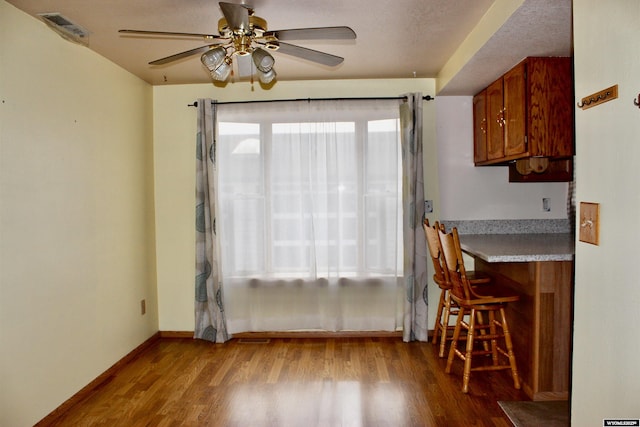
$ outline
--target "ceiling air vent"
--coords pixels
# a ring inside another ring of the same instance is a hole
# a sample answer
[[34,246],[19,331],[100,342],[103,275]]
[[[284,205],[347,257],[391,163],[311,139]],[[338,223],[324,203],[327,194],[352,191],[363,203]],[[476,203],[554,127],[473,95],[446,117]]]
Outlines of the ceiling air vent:
[[52,29],[65,39],[82,45],[87,46],[89,42],[89,32],[79,25],[72,22],[70,20],[59,13],[41,13],[36,15],[47,24]]

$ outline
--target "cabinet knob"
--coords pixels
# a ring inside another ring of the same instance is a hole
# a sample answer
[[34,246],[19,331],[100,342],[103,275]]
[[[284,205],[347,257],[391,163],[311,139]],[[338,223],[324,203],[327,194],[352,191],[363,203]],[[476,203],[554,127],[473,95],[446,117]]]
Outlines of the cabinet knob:
[[504,117],[504,111],[505,113],[506,109],[501,109],[497,115],[497,119],[496,121],[500,127],[502,127],[506,125],[506,121]]

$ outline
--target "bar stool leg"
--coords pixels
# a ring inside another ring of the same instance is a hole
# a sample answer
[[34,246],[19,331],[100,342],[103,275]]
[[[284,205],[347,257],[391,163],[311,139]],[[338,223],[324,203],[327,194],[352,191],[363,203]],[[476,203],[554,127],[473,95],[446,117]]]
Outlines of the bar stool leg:
[[461,324],[465,315],[465,311],[463,307],[459,307],[458,315],[450,347],[449,353],[445,369],[445,373],[451,373],[451,369],[454,357],[457,350],[457,345],[459,338],[461,328]]
[[[479,311],[476,311],[477,320],[476,329],[477,333],[476,335],[480,334],[481,335],[486,335],[486,327],[478,328],[478,322],[480,326],[481,325],[485,326],[484,318],[483,314],[481,310],[477,310]],[[482,340],[482,344],[484,349],[484,351],[488,352],[489,350],[489,344],[486,340]]]
[[466,352],[464,361],[463,382],[462,392],[467,394],[469,389],[468,387],[471,371],[473,350],[475,335],[476,311],[473,307],[470,311],[469,322],[469,327],[467,335],[466,348]]
[[432,344],[438,344],[438,335],[441,331],[442,325],[442,321],[441,316],[442,318],[443,311],[445,304],[445,293],[448,292],[444,289],[442,289],[440,295],[438,304],[436,317],[433,334],[432,339]]
[[500,307],[500,312],[502,323],[502,327],[504,335],[505,343],[507,350],[508,357],[511,368],[512,375],[514,383],[514,388],[521,389],[519,377],[517,369],[515,356],[513,351],[513,347],[511,337],[506,318],[504,307]]
[[448,327],[451,310],[451,304],[450,291],[446,290],[444,292],[446,293],[445,297],[443,313],[442,324],[442,329],[441,333],[440,342],[439,357],[444,357],[449,326]]
[[495,317],[495,312],[490,310],[489,314],[489,318],[490,334],[495,337],[491,339],[491,350],[493,365],[498,367],[499,363],[497,345],[497,339],[495,338],[497,335],[497,331]]

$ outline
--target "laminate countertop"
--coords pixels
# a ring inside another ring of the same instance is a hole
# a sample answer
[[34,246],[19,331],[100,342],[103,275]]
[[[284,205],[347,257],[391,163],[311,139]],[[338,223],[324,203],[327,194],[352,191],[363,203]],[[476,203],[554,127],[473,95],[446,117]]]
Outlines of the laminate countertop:
[[470,255],[474,256],[491,263],[496,262],[520,262],[543,261],[573,261],[575,240],[572,233],[558,233],[526,234],[468,234],[459,236],[462,250]]

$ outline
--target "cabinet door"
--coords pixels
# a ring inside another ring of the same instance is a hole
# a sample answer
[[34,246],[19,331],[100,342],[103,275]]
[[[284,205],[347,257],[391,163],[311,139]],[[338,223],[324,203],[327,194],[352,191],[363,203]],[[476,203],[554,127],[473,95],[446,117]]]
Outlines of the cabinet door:
[[487,125],[486,102],[486,91],[485,89],[473,98],[473,112],[474,134],[474,163],[482,162],[487,160]]
[[528,152],[533,155],[556,157],[568,157],[573,155],[573,90],[572,67],[571,58],[528,58],[527,63],[529,109],[527,113],[528,121]]
[[499,159],[504,157],[504,133],[503,110],[503,82],[501,78],[487,87],[486,91],[487,131],[487,160]]
[[526,106],[527,102],[526,95],[526,63],[522,62],[503,76],[503,98],[504,106],[503,110],[505,131],[504,156],[511,156],[527,152],[526,130]]

